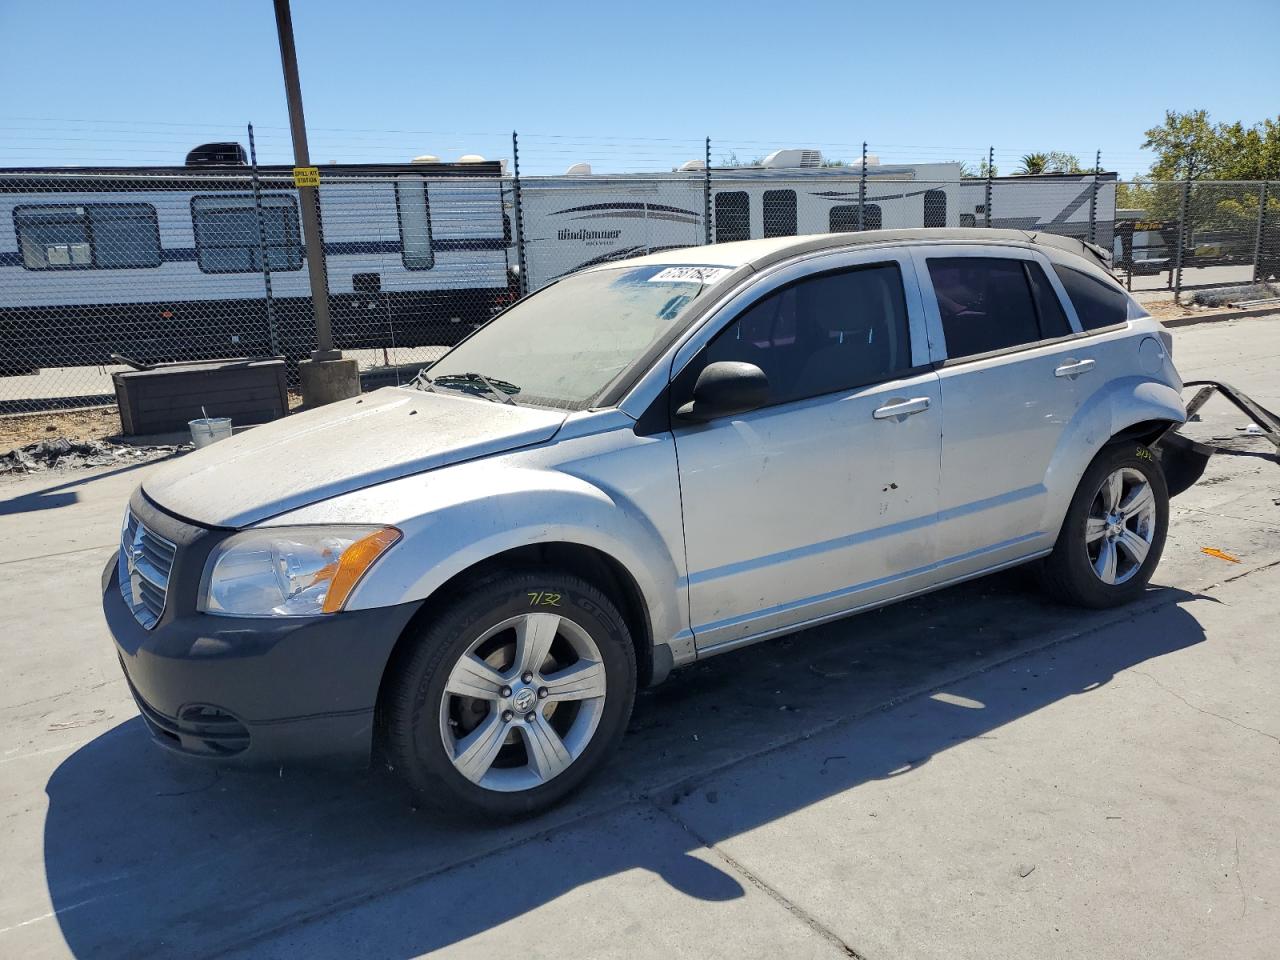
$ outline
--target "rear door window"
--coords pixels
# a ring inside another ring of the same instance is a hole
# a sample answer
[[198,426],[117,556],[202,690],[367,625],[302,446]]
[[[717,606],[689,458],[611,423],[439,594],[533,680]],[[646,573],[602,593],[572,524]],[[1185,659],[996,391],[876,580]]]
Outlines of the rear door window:
[[952,258],[928,258],[928,267],[942,322],[948,360],[953,360],[1036,342],[1041,339],[1038,319],[1022,260],[1005,258],[956,257]]
[[1085,330],[1093,330],[1122,323],[1128,318],[1128,299],[1122,291],[1101,280],[1082,272],[1055,264],[1054,269],[1068,295]]

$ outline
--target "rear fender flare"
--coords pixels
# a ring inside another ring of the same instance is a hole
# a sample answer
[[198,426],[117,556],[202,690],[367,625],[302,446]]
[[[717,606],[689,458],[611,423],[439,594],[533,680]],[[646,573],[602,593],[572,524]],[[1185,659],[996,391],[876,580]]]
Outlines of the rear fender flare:
[[1064,430],[1046,473],[1047,499],[1043,529],[1056,535],[1084,472],[1103,447],[1129,427],[1148,421],[1186,422],[1185,406],[1179,392],[1167,384],[1138,377],[1130,377],[1113,381],[1091,396],[1082,404]]

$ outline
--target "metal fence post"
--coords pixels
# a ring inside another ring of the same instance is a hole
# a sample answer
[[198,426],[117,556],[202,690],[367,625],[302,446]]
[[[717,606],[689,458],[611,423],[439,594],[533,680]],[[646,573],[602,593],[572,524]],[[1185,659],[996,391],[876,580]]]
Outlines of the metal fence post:
[[1179,215],[1178,232],[1178,244],[1175,256],[1175,270],[1173,280],[1174,300],[1175,304],[1180,303],[1184,255],[1187,239],[1186,232],[1191,181],[1189,172],[1183,183]]
[[1097,243],[1096,218],[1098,189],[1100,172],[1100,161],[1101,153],[1099,149],[1096,153],[1093,181],[1091,191],[1089,213],[1089,243]]
[[710,245],[712,241],[711,198],[711,141],[708,135],[705,140],[704,183],[704,221],[705,243]]
[[867,165],[867,144],[864,140],[862,144],[861,169],[859,183],[859,197],[857,213],[857,230],[861,233],[865,228],[865,208]]
[[993,177],[994,147],[990,145],[988,155],[986,177],[985,192],[984,215],[984,226],[989,229],[992,225],[992,211]]
[[523,226],[518,150],[518,139],[517,132],[513,130],[512,138],[513,152],[513,197],[518,271],[519,269],[519,290],[522,297],[528,294],[527,264]]
[[1263,241],[1266,223],[1266,214],[1268,198],[1268,181],[1263,181],[1260,190],[1260,201],[1254,249],[1252,282],[1257,283],[1263,280],[1261,263],[1263,248]]
[[259,170],[256,158],[256,148],[253,127],[250,122],[247,126],[250,152],[253,191],[259,240],[259,248],[264,284],[267,326],[271,354],[275,356],[280,354],[273,300],[271,271],[267,253],[266,232],[263,211]]

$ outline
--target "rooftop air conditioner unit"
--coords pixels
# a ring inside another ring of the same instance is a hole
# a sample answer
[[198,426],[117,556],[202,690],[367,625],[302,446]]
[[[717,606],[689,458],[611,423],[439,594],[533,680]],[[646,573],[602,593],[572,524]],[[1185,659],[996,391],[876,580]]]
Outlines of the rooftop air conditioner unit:
[[822,166],[822,155],[820,151],[815,149],[782,149],[769,154],[764,160],[762,166],[766,168],[817,168]]

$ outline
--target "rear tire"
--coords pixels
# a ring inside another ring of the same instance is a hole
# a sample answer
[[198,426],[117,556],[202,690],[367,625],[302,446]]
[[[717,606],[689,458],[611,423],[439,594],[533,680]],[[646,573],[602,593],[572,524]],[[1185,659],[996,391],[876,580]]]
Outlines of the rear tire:
[[1084,474],[1069,507],[1052,554],[1043,561],[1040,572],[1041,586],[1053,597],[1068,604],[1097,609],[1120,606],[1138,597],[1145,589],[1159,561],[1167,534],[1169,499],[1163,471],[1151,451],[1139,443],[1111,443],[1097,455]]
[[389,764],[426,803],[446,813],[496,820],[534,815],[560,802],[597,770],[620,741],[630,717],[636,689],[635,651],[624,621],[611,599],[589,582],[560,571],[503,570],[469,585],[464,594],[437,612],[422,627],[386,694],[386,749]]

